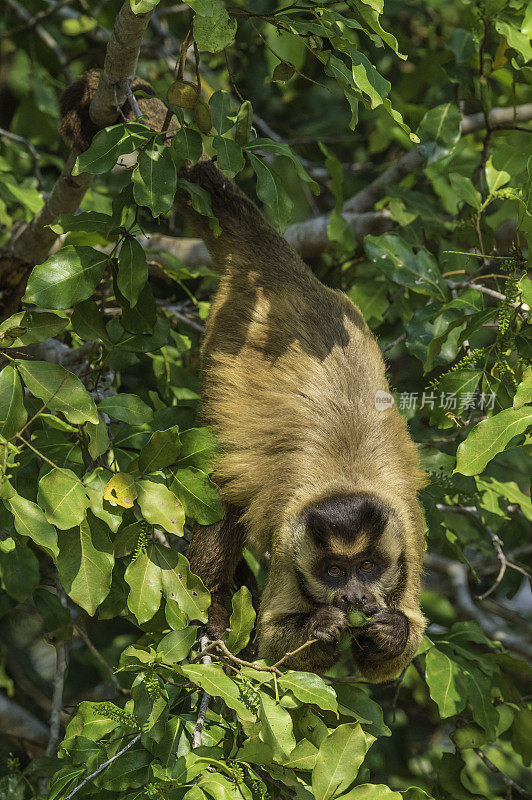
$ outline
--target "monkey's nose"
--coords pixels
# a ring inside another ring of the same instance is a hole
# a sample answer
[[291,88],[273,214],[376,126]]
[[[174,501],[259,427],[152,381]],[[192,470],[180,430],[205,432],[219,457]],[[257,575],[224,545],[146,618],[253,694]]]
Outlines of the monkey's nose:
[[347,609],[359,611],[363,609],[368,599],[366,594],[346,594],[341,596],[340,601],[342,606]]

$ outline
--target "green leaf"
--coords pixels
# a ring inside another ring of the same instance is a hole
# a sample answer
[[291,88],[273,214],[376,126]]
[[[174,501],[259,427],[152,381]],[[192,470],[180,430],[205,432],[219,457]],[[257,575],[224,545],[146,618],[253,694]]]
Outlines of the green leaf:
[[245,160],[243,155],[241,146],[232,139],[218,135],[213,138],[213,149],[218,155],[217,166],[225,173],[232,177],[243,169],[245,165]]
[[54,559],[58,556],[57,533],[55,529],[47,520],[43,512],[39,506],[31,501],[17,494],[5,501],[13,515],[15,528],[20,535],[30,538],[34,543],[43,549]]
[[222,667],[217,664],[188,664],[180,667],[180,671],[194,683],[199,686],[212,696],[222,698],[228,707],[236,711],[239,718],[243,721],[252,721],[256,718],[241,699],[240,687],[233,679],[226,675]]
[[220,0],[211,0],[210,4],[210,12],[209,16],[195,15],[193,26],[194,39],[200,50],[206,50],[212,53],[216,53],[222,50],[226,47],[231,44],[235,37],[237,27],[237,23],[236,19],[230,17],[222,1]]
[[532,403],[532,369],[529,368],[522,382],[517,387],[513,402],[513,408],[520,408],[527,403]]
[[460,667],[438,648],[433,647],[426,654],[425,676],[431,697],[437,704],[441,717],[446,718],[459,713],[465,706],[466,699],[459,684]]
[[7,553],[0,550],[0,573],[5,589],[9,595],[19,602],[22,602],[32,595],[39,582],[39,564],[36,556],[28,546],[19,543]]
[[129,302],[132,308],[136,305],[140,293],[148,279],[148,269],[145,252],[142,247],[133,236],[128,236],[122,245],[118,258],[118,272],[117,281],[119,290]]
[[201,134],[192,128],[183,126],[177,131],[172,140],[170,147],[170,151],[178,169],[187,161],[195,163],[200,159],[203,151],[203,144]]
[[86,341],[99,341],[104,342],[108,347],[113,345],[107,333],[103,316],[100,312],[96,303],[92,299],[88,299],[75,306],[71,319],[71,325],[74,330],[80,337]]
[[70,307],[90,297],[102,278],[109,259],[108,255],[97,251],[91,247],[68,245],[52,255],[44,262],[34,268],[30,275],[23,301],[40,306],[61,309]]
[[505,448],[514,436],[524,433],[532,424],[532,407],[526,406],[520,408],[508,408],[495,415],[484,420],[474,427],[465,440],[459,446],[457,450],[457,464],[455,472],[459,472],[465,475],[476,475],[481,473],[489,461]]
[[149,139],[153,137],[153,131],[145,125],[140,123],[126,123],[108,127],[96,133],[88,150],[82,153],[78,157],[72,173],[74,176],[85,172],[96,174],[108,173],[116,163],[119,156],[132,152]]
[[283,767],[293,769],[300,770],[313,771],[318,753],[318,748],[307,739],[301,739],[297,744],[288,757],[283,763]]
[[470,178],[456,173],[454,173],[448,176],[453,189],[458,198],[469,204],[473,208],[478,211],[481,207],[482,203],[482,197],[479,191],[474,186]]
[[349,715],[355,717],[363,726],[366,731],[369,727],[369,733],[376,737],[381,736],[391,736],[391,731],[384,723],[382,707],[377,703],[359,686],[351,684],[340,684],[335,687],[340,712],[344,715]]
[[251,593],[246,586],[241,586],[239,590],[232,596],[232,612],[230,618],[229,632],[226,641],[227,646],[235,655],[248,644],[255,622],[256,614],[253,606]]
[[173,477],[172,488],[184,507],[186,515],[191,517],[202,525],[209,525],[222,519],[225,513],[225,507],[219,496],[219,489],[210,479],[207,475],[200,470],[192,468],[176,469],[170,471]]
[[96,459],[108,450],[109,446],[109,437],[107,427],[103,419],[99,417],[97,425],[88,421],[85,425],[85,430],[89,438],[88,449],[91,458]]
[[186,658],[196,639],[197,627],[192,626],[180,630],[174,631],[164,636],[157,647],[157,653],[164,663],[171,665],[182,661]]
[[424,295],[430,295],[442,300],[447,299],[448,290],[435,259],[424,247],[419,247],[417,253],[413,252],[410,245],[396,234],[389,233],[378,236],[369,235],[365,237],[364,244],[367,254],[374,264],[390,278],[396,282]]
[[257,176],[257,195],[268,210],[272,218],[274,223],[282,233],[286,228],[290,219],[293,207],[293,203],[285,189],[282,180],[279,175],[262,160],[256,156],[252,152],[248,152],[248,157],[253,168]]
[[213,122],[213,126],[220,136],[230,130],[235,125],[233,103],[230,93],[221,90],[214,92],[209,100],[209,105],[211,110]]
[[62,530],[66,530],[82,523],[85,517],[85,512],[89,505],[89,501],[83,484],[77,476],[69,469],[53,468],[40,479],[39,484],[37,502],[44,511],[47,520]]
[[259,691],[260,699],[259,717],[261,724],[259,739],[271,748],[274,760],[281,763],[287,760],[295,747],[296,741],[293,732],[293,725],[291,716],[276,700],[264,692]]
[[168,212],[172,209],[176,190],[177,175],[175,165],[172,159],[169,148],[154,141],[150,147],[142,150],[139,154],[137,164],[132,174],[133,190],[135,201],[138,205],[146,206],[151,210],[153,218]]
[[23,402],[23,390],[19,375],[13,364],[7,364],[0,373],[0,437],[7,439],[11,438],[15,433],[20,432],[23,427],[28,415]]
[[418,129],[417,133],[425,149],[428,164],[432,164],[450,153],[461,137],[461,116],[457,105],[453,103],[447,103],[429,110],[423,118]]
[[342,800],[402,800],[403,796],[400,792],[393,791],[384,784],[369,784],[365,783],[358,786],[342,796]]
[[153,758],[150,752],[143,749],[131,749],[115,760],[106,768],[105,777],[105,787],[107,791],[119,793],[119,796],[127,789],[144,787],[148,783],[149,766]]
[[181,447],[178,462],[178,467],[183,468],[192,466],[198,468],[207,473],[212,471],[214,467],[215,458],[218,452],[218,442],[214,432],[211,428],[205,427],[200,428],[191,428],[180,433]]
[[184,629],[187,625],[187,615],[180,608],[177,602],[171,599],[167,599],[165,606],[165,617],[168,624],[175,631]]
[[179,426],[176,425],[165,430],[157,431],[153,434],[148,442],[142,449],[139,455],[138,467],[141,472],[147,473],[154,472],[174,464],[178,461],[181,445],[179,433]]
[[99,419],[95,404],[79,378],[60,365],[42,361],[26,361],[16,360],[15,364],[26,385],[32,394],[43,401],[50,410],[60,412],[73,424],[80,424],[86,422],[97,423]]
[[279,679],[279,686],[287,691],[290,690],[298,699],[307,704],[317,705],[321,709],[337,713],[337,702],[334,689],[326,684],[322,678],[312,673],[289,671]]
[[199,620],[203,623],[207,621],[207,612],[210,602],[210,594],[199,577],[191,572],[189,563],[184,555],[168,548],[155,544],[154,557],[161,571],[162,586],[166,599],[177,602],[180,610],[185,613],[190,620]]
[[305,169],[296,155],[292,150],[289,145],[283,142],[279,142],[264,138],[257,138],[246,144],[243,149],[247,152],[260,151],[287,158],[294,166],[298,176],[302,181],[308,184],[315,195],[319,195],[319,186],[312,178]]
[[367,736],[358,722],[339,725],[329,736],[324,739],[320,746],[318,755],[312,775],[312,786],[315,800],[331,800],[342,794],[356,778],[373,738]]
[[516,751],[523,758],[523,763],[529,767],[532,762],[532,709],[528,708],[521,708],[515,716],[512,728],[512,744]]
[[[430,401],[433,406],[430,415],[430,426],[434,425],[442,429],[454,427],[455,423],[448,415],[448,411],[459,416],[465,414],[474,402],[475,393],[483,374],[482,370],[463,369],[445,374],[438,385],[437,394],[425,393],[431,397]],[[431,400],[434,395],[434,401]]]
[[165,485],[148,480],[137,481],[138,503],[141,509],[144,519],[154,525],[159,525],[170,533],[182,536],[185,519],[185,513],[183,507],[177,497]]
[[113,550],[108,526],[88,511],[86,520],[81,523],[79,529],[62,532],[59,539],[59,554],[57,558],[57,568],[61,583],[68,595],[90,615],[94,615],[98,606],[103,602],[109,593],[114,560]]
[[49,312],[45,312],[37,310],[28,310],[11,316],[0,324],[0,342],[2,347],[20,347],[44,341],[55,336],[66,328],[68,319]]
[[142,425],[150,422],[153,418],[153,410],[136,395],[121,393],[104,398],[98,405],[100,413],[105,413],[114,418],[133,425]]
[[147,622],[153,617],[160,605],[162,590],[162,578],[161,569],[154,559],[154,545],[150,544],[146,552],[142,551],[127,567],[124,578],[130,589],[127,601],[128,608],[135,616],[140,624]]
[[136,15],[144,14],[153,11],[156,7],[159,4],[160,0],[130,0],[130,5],[132,12]]

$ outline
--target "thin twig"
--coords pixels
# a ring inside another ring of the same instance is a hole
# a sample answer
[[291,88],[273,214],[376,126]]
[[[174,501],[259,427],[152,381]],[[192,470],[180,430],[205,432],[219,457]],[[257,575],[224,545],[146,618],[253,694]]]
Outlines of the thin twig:
[[139,732],[129,743],[116,754],[105,762],[96,770],[85,778],[75,789],[61,800],[70,800],[84,786],[95,777],[103,771],[113,762],[129,749],[140,739],[141,735]]
[[395,340],[381,348],[381,353],[384,353],[388,351],[406,339],[406,332],[405,332],[395,339]]
[[[202,732],[210,699],[210,695],[204,690],[201,700],[197,719],[193,734],[192,750],[200,746],[201,746]],[[208,638],[205,634],[200,637],[200,651],[206,650]],[[206,653],[203,653],[201,659],[203,664],[210,664],[212,660],[210,655]]]
[[111,681],[117,692],[124,694],[130,694],[129,690],[121,686],[112,668],[93,644],[85,630],[80,626],[75,625],[74,628],[75,632],[84,642],[91,653],[104,668],[109,675]]
[[485,755],[479,747],[473,748],[475,752],[491,772],[499,776],[508,788],[509,786],[521,795],[529,800],[532,800],[532,794],[518,784],[511,778],[504,773]]
[[135,115],[135,119],[137,120],[141,118],[143,114],[137,102],[133,92],[130,85],[129,81],[125,80],[124,83],[124,87],[128,101]]

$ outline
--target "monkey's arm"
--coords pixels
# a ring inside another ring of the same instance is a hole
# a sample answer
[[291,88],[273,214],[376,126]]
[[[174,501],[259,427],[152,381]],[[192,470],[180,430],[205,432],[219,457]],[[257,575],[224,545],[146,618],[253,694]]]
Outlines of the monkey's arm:
[[240,511],[228,504],[225,517],[219,522],[206,526],[197,525],[193,530],[187,555],[189,560],[192,572],[200,577],[211,594],[211,604],[208,611],[207,633],[212,638],[222,638],[229,624],[229,615],[224,604],[231,594],[234,576],[241,559],[246,539],[246,530],[239,520]]

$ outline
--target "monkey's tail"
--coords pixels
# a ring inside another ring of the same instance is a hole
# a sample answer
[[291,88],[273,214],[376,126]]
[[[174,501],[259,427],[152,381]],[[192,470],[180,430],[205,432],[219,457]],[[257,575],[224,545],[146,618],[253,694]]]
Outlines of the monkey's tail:
[[204,241],[219,271],[223,271],[227,268],[249,270],[255,267],[262,271],[269,263],[277,272],[281,263],[285,268],[296,259],[299,263],[299,257],[287,242],[274,230],[254,203],[230,180],[219,170],[210,158],[203,156],[197,164],[183,167],[180,173],[180,177],[199,186],[207,192],[210,198],[212,210],[222,230],[218,236],[213,232],[210,219],[194,210],[190,196],[186,190],[180,189],[176,195],[176,205],[186,218],[190,220],[196,232]]

